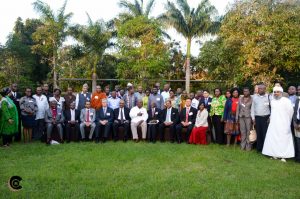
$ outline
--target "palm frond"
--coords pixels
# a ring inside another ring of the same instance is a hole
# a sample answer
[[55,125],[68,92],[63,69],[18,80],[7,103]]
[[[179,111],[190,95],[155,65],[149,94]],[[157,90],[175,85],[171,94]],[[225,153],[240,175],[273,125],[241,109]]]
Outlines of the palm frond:
[[49,5],[41,1],[42,0],[38,0],[33,3],[34,8],[41,16],[44,20],[51,19],[53,19],[54,21],[55,17],[53,11]]
[[155,1],[156,0],[150,0],[147,5],[144,13],[146,17],[147,16],[148,17],[154,5]]

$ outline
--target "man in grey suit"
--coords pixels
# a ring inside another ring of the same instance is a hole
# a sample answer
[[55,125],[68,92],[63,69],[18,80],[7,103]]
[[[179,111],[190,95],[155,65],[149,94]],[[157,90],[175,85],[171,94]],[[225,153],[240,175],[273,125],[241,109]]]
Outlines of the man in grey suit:
[[91,108],[90,109],[91,105],[90,101],[86,101],[85,104],[85,108],[81,110],[80,119],[81,120],[80,129],[82,141],[86,140],[85,135],[85,127],[90,127],[89,140],[92,140],[93,135],[96,125],[95,123],[96,115],[95,109]]
[[61,143],[63,143],[63,130],[62,125],[64,121],[64,117],[61,109],[57,107],[57,103],[55,100],[51,100],[53,101],[50,101],[50,107],[45,113],[45,121],[47,129],[47,140],[46,144],[50,144],[51,136],[53,128],[54,127],[56,127],[59,133]]

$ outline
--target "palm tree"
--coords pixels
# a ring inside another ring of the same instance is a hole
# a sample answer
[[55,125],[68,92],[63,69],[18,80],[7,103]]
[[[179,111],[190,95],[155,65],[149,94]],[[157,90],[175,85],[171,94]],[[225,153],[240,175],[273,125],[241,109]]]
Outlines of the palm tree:
[[48,58],[44,58],[51,63],[53,70],[53,85],[55,89],[57,86],[57,64],[58,50],[62,45],[66,38],[68,33],[69,22],[73,14],[69,13],[65,14],[66,4],[67,6],[67,0],[64,3],[60,9],[56,12],[53,11],[49,5],[45,3],[40,0],[38,0],[33,3],[34,8],[40,15],[40,19],[43,25],[39,27],[35,33],[33,34],[33,38],[37,44],[32,47],[32,50],[38,53],[41,53]]
[[149,18],[149,15],[154,5],[155,0],[149,0],[149,1],[145,8],[144,7],[144,1],[142,0],[134,0],[134,3],[132,3],[126,0],[122,0],[119,2],[119,6],[126,9],[129,12],[127,13],[122,13],[123,16],[128,19],[135,17],[142,16],[146,16],[144,17]]
[[94,81],[93,82],[93,89],[95,88],[96,72],[97,65],[103,61],[103,56],[106,50],[114,45],[111,41],[111,39],[113,36],[114,32],[110,30],[110,24],[100,20],[93,22],[89,15],[87,14],[88,19],[88,23],[86,26],[82,25],[77,25],[69,29],[71,33],[77,40],[83,48],[84,54],[84,59],[88,60],[89,66],[93,71],[92,77]]
[[215,32],[220,23],[212,21],[212,17],[216,12],[215,7],[210,4],[209,0],[203,0],[198,4],[197,8],[191,8],[186,0],[176,0],[176,6],[173,2],[168,1],[166,5],[166,12],[157,18],[164,23],[168,27],[172,27],[187,40],[187,46],[185,66],[186,68],[186,90],[189,94],[190,88],[190,67],[191,47],[192,39],[199,38],[207,34]]

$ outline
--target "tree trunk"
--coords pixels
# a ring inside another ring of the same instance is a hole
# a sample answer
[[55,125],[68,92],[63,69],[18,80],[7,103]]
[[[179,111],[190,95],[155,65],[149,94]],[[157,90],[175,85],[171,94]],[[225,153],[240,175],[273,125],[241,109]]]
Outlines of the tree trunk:
[[186,71],[185,90],[188,92],[186,93],[190,93],[190,73],[191,73],[190,69],[190,65],[191,49],[191,38],[188,38],[187,41],[187,47],[186,62]]
[[53,55],[53,88],[57,88],[58,87],[57,83],[57,79],[56,64],[56,57],[57,56]]

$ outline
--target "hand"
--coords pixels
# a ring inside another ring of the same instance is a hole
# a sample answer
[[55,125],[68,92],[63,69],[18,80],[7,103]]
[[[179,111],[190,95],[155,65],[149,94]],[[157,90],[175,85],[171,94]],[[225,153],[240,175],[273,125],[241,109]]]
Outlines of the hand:
[[223,122],[224,122],[224,119],[222,117],[220,121]]
[[85,124],[88,128],[91,124],[90,122],[85,122]]
[[142,116],[143,114],[141,112],[136,115],[138,116]]
[[9,124],[13,124],[14,120],[12,119],[8,119]]

